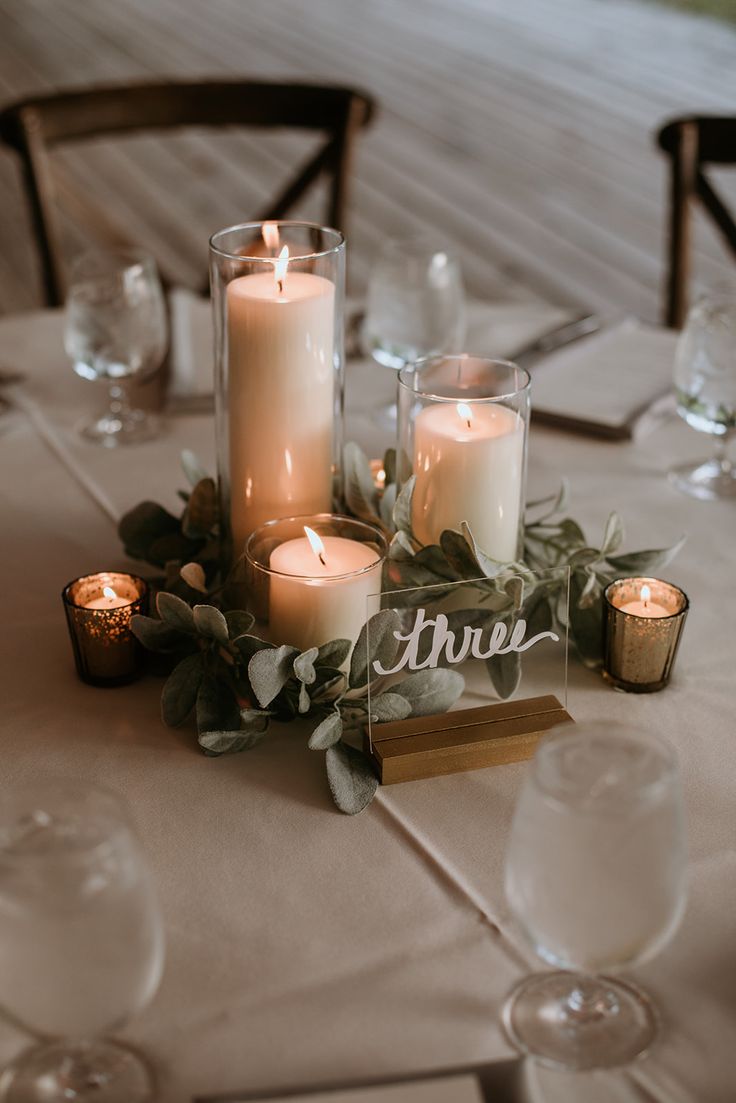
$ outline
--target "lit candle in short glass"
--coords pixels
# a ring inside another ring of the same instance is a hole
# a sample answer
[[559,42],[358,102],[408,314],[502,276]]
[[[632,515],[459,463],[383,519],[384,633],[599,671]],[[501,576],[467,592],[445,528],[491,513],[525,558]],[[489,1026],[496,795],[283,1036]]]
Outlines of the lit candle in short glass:
[[689,605],[688,599],[682,590],[670,583],[654,578],[621,578],[609,584],[604,593],[604,677],[617,688],[632,692],[654,692],[666,686],[670,678]]
[[133,680],[142,672],[142,649],[130,629],[132,615],[147,612],[148,602],[148,584],[137,576],[120,572],[101,572],[96,574],[83,576],[69,583],[62,592],[62,596],[78,675],[85,682],[99,686],[121,685]]
[[422,545],[437,544],[444,529],[459,530],[465,521],[479,545],[488,556],[503,563],[517,560],[522,550],[525,493],[527,428],[530,408],[530,380],[527,372],[510,362],[462,355],[448,355],[419,360],[399,372],[399,410],[398,487],[414,476],[411,515],[413,534]]
[[354,643],[371,612],[377,612],[380,606],[382,568],[387,548],[385,539],[379,530],[368,524],[336,515],[323,514],[268,522],[255,531],[246,544],[246,557],[250,570],[250,608],[259,623],[257,630],[274,643],[291,645],[302,651],[321,646],[335,639],[347,639]]

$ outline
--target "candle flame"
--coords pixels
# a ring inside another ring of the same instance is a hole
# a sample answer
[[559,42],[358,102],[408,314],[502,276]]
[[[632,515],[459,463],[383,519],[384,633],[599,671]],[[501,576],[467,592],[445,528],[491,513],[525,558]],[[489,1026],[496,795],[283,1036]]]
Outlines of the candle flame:
[[472,411],[469,405],[462,403],[458,403],[456,407],[459,416],[465,420],[469,429],[472,427]]
[[114,599],[118,596],[113,588],[109,586],[103,586],[103,596],[109,599]]
[[650,599],[651,595],[651,591],[649,585],[643,584],[641,588],[640,598],[644,605],[646,606]]
[[264,243],[269,250],[275,254],[279,250],[280,238],[278,224],[274,222],[265,222],[262,227],[262,235]]
[[288,246],[285,245],[281,250],[279,256],[274,265],[274,272],[275,280],[277,284],[279,293],[283,293],[284,286],[284,281],[288,265],[289,255]]
[[323,542],[317,533],[308,526],[304,526],[304,531],[310,544],[311,548],[315,555],[319,559],[323,566],[326,566],[325,556],[324,558],[325,548]]

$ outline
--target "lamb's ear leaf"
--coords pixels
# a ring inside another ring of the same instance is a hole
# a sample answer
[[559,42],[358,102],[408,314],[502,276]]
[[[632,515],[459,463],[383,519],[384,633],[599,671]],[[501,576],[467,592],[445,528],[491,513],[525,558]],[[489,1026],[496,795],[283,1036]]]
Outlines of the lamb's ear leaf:
[[197,700],[204,673],[201,653],[198,652],[181,660],[170,674],[162,690],[161,703],[162,718],[165,724],[174,727],[183,724],[191,713]]
[[641,551],[619,556],[606,556],[607,563],[622,575],[635,575],[644,573],[667,566],[675,557],[681,549],[685,542],[687,536],[684,536],[673,545],[667,548]]
[[140,614],[134,614],[131,619],[131,629],[134,635],[147,650],[158,652],[167,652],[176,651],[185,642],[179,631],[157,619]]
[[205,604],[199,604],[193,607],[193,616],[195,625],[199,634],[222,644],[226,644],[229,638],[227,621],[222,613],[213,606]]
[[377,515],[375,506],[376,490],[368,461],[361,449],[353,442],[348,442],[345,446],[343,452],[344,484],[345,499],[350,510],[355,516],[367,521],[374,521]]
[[190,605],[182,599],[173,594],[161,592],[157,595],[156,604],[159,615],[165,623],[176,629],[193,635],[197,634],[193,611]]
[[339,713],[335,711],[331,713],[321,721],[313,731],[309,739],[308,745],[310,750],[326,750],[340,740],[343,728],[343,722]]
[[326,767],[329,786],[336,806],[344,813],[354,815],[362,811],[372,800],[378,787],[378,780],[367,757],[361,752],[342,742],[338,742],[326,750]]
[[443,668],[434,668],[420,671],[410,674],[392,687],[392,692],[399,694],[412,705],[412,716],[425,716],[447,711],[460,698],[465,685],[463,676],[456,671]]
[[411,476],[403,485],[397,496],[393,512],[393,519],[396,529],[411,532],[412,525],[411,518],[411,504],[416,478],[415,476]]
[[[372,677],[368,666],[377,660],[384,669],[388,669],[393,661],[399,646],[399,640],[395,637],[401,626],[400,618],[396,610],[386,608],[374,615],[362,628],[352,655],[349,677],[350,688],[357,688],[368,684]],[[367,651],[370,640],[370,657]]]
[[241,725],[239,730],[231,731],[210,731],[202,732],[198,738],[198,742],[209,755],[216,755],[238,753],[251,748],[261,741],[267,734],[270,717],[269,713],[261,710],[241,710]]
[[277,696],[292,675],[294,658],[299,654],[298,649],[287,645],[274,648],[258,650],[251,658],[248,665],[248,678],[260,706],[265,709]]

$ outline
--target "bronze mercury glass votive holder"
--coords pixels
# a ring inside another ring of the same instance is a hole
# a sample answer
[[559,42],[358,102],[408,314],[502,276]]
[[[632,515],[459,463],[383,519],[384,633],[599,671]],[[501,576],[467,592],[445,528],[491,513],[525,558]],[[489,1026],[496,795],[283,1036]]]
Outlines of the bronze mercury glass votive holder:
[[69,583],[61,592],[78,675],[84,681],[95,686],[108,687],[125,684],[134,680],[143,672],[143,649],[131,631],[132,615],[147,613],[149,588],[145,580],[135,575],[118,572],[101,572],[80,577]]
[[604,678],[617,688],[629,692],[645,693],[658,691],[668,685],[689,606],[687,595],[673,584],[655,578],[637,577],[616,579],[604,590]]

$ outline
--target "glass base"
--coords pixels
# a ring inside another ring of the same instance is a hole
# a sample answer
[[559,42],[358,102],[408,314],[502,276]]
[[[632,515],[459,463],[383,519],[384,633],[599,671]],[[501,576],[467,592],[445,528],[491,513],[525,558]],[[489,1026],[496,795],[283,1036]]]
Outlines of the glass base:
[[592,978],[569,972],[536,974],[521,982],[510,994],[502,1010],[502,1022],[510,1042],[522,1053],[549,1067],[572,1070],[593,1070],[624,1065],[643,1055],[651,1046],[659,1032],[659,1020],[654,1006],[645,994],[632,985],[609,977]]
[[161,419],[157,416],[138,409],[128,409],[119,412],[109,411],[93,422],[79,425],[79,433],[85,440],[111,448],[126,444],[135,444],[155,439],[161,432]]
[[101,1040],[86,1044],[66,1044],[62,1042],[33,1048],[4,1070],[0,1079],[0,1099],[5,1103],[146,1103],[154,1098],[154,1080],[151,1072],[138,1054],[119,1043]]
[[668,474],[670,482],[680,491],[701,500],[714,500],[736,496],[736,468],[729,463],[712,459],[701,463],[681,465],[671,469]]

